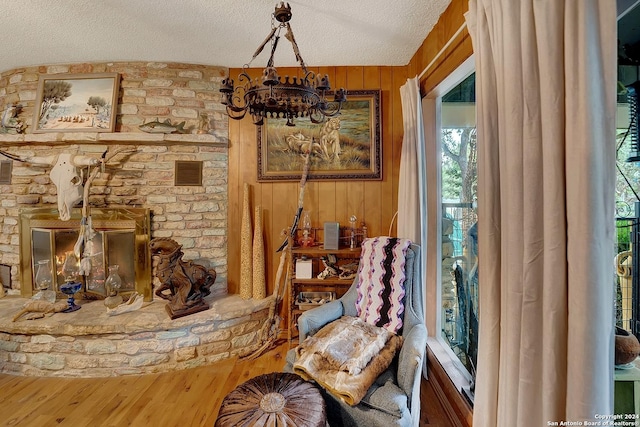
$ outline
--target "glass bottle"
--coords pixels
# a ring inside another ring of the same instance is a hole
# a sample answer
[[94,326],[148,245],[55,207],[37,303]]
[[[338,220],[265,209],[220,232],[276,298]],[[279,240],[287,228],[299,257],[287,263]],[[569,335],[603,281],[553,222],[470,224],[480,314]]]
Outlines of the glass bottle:
[[356,235],[356,224],[357,218],[355,215],[351,215],[352,216],[349,218],[350,230],[349,248],[353,249],[357,246]]

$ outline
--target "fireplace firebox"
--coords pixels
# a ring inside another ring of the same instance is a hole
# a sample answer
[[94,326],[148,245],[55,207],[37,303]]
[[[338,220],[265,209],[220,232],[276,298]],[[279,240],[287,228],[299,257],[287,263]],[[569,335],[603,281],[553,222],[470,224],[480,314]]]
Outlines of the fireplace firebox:
[[[76,295],[76,299],[101,299],[108,296],[104,284],[108,274],[108,267],[118,265],[118,273],[122,281],[120,292],[125,298],[135,291],[143,295],[145,301],[152,301],[151,260],[149,248],[150,236],[150,210],[145,208],[91,208],[92,225],[96,233],[92,240],[87,243],[90,254],[91,273],[82,279],[83,286],[80,292]],[[30,297],[36,292],[35,277],[39,261],[49,260],[53,278],[52,289],[61,295],[59,287],[66,281],[63,269],[66,260],[73,252],[74,246],[79,236],[81,224],[81,209],[75,208],[69,221],[60,221],[57,209],[45,208],[30,208],[20,211],[20,236],[21,296]]]

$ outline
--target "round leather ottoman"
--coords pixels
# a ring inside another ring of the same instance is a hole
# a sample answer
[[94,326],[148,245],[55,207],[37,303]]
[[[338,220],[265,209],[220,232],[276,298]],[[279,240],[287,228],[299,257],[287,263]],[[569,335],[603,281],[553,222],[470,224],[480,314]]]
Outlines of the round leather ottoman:
[[326,413],[325,404],[321,394],[315,385],[305,381],[296,374],[276,372],[255,377],[240,385],[226,396],[223,401],[214,427],[266,426],[315,427],[326,427]]

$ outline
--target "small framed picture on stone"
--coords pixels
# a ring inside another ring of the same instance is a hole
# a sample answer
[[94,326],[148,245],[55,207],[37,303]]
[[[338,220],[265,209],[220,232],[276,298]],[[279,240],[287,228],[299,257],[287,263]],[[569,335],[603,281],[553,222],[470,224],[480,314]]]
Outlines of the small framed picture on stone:
[[94,74],[56,74],[40,76],[37,94],[33,129],[33,133],[58,132],[114,132],[116,115],[120,75],[116,73],[96,73]]

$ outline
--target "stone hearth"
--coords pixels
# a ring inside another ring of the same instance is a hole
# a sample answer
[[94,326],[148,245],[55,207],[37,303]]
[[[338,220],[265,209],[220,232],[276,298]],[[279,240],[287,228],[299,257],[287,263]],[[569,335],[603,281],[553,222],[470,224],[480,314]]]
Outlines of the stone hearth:
[[231,357],[249,355],[260,347],[263,328],[268,327],[268,316],[273,297],[260,300],[244,300],[235,294],[208,299],[211,309],[171,321],[164,309],[165,301],[156,299],[136,311],[115,316],[108,316],[102,301],[78,301],[83,308],[73,313],[57,313],[41,319],[11,321],[28,299],[11,296],[0,299],[0,372],[27,376],[76,377],[100,377],[156,373],[191,368]]

